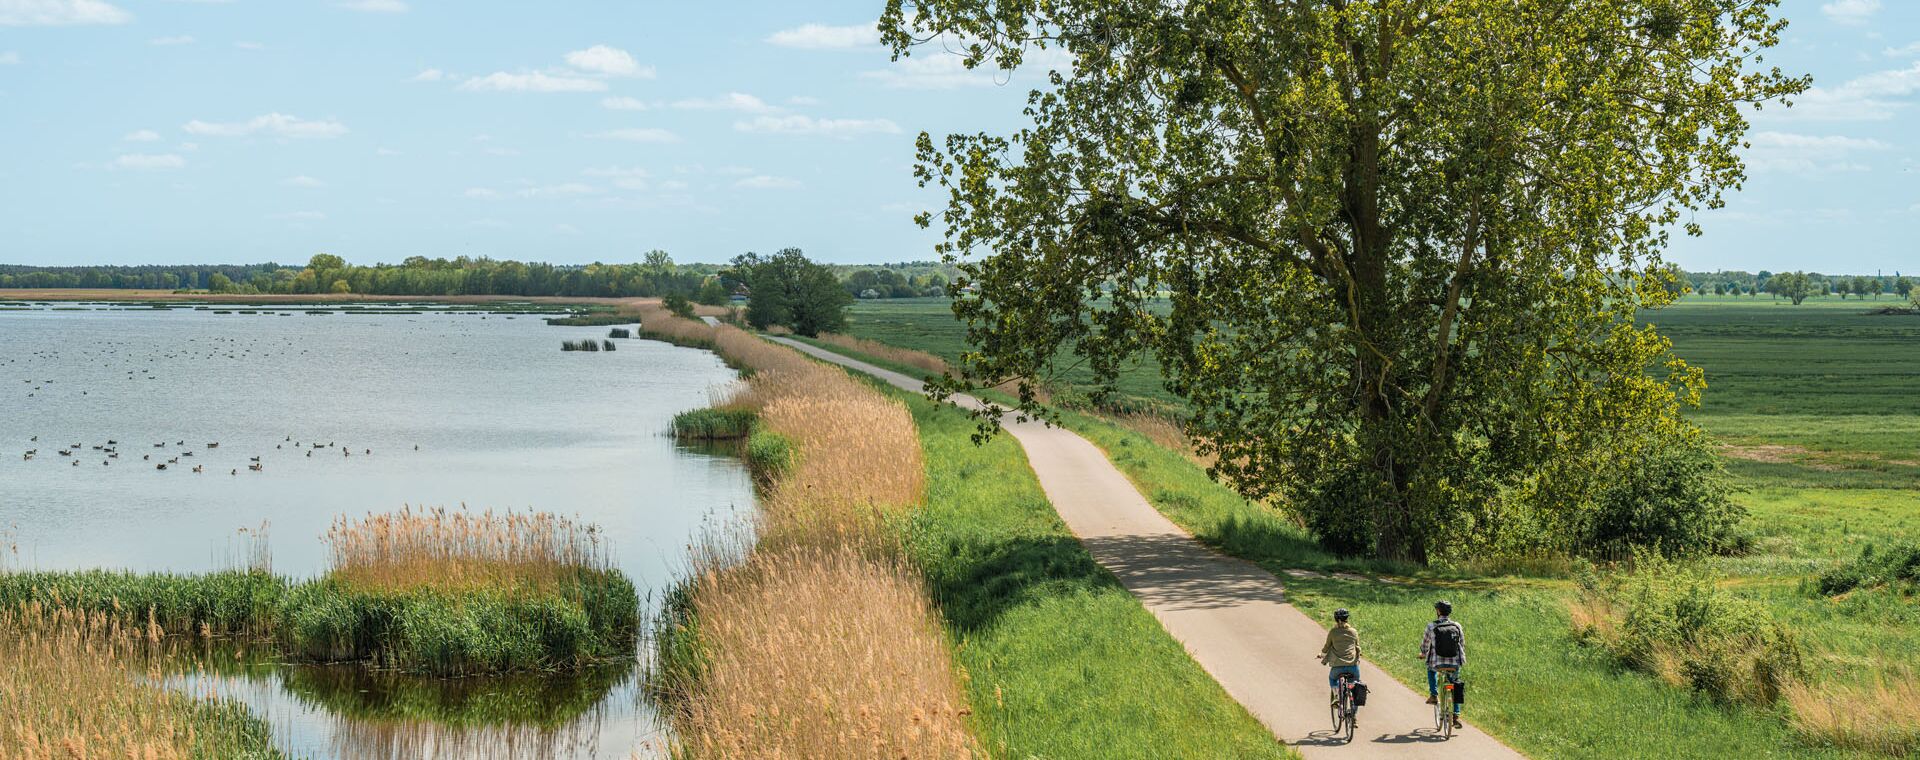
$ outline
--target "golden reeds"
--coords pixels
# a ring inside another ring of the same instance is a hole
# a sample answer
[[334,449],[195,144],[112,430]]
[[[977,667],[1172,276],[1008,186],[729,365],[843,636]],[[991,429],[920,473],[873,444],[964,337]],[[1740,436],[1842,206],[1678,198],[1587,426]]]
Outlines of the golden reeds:
[[924,583],[899,556],[890,519],[922,501],[925,469],[911,412],[848,374],[729,326],[711,327],[659,312],[643,316],[643,328],[685,342],[711,344],[724,358],[752,372],[749,380],[730,389],[722,404],[759,411],[763,431],[786,438],[799,453],[795,465],[765,489],[755,531],[758,542],[742,562],[704,569],[695,580],[691,596],[705,664],[676,715],[676,749],[682,756],[732,758],[941,758],[970,756],[974,745],[967,728],[965,699]]
[[123,626],[121,616],[45,606],[38,603],[0,612],[0,757],[22,760],[141,758],[155,760],[222,755],[218,750],[241,750],[244,737],[222,731],[248,719],[236,717],[216,721],[199,700],[158,687],[163,677],[158,657],[149,656],[160,635],[151,624]]
[[938,375],[948,371],[947,362],[941,358],[926,352],[894,346],[886,343],[834,333],[822,333],[816,338],[819,342],[878,358],[893,363],[912,367]]
[[429,586],[440,589],[544,584],[577,569],[606,570],[611,565],[597,528],[548,513],[478,513],[440,508],[415,510],[410,507],[399,512],[369,515],[357,521],[338,516],[324,538],[329,545],[332,576],[358,586],[399,590]]

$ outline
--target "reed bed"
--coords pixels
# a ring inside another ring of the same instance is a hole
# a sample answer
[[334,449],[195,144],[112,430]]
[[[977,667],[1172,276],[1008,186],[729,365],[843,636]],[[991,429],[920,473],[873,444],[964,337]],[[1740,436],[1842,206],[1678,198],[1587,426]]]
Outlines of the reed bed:
[[695,758],[940,758],[972,756],[976,747],[969,731],[965,697],[924,581],[901,555],[896,520],[923,500],[925,469],[916,429],[909,410],[844,372],[730,326],[710,326],[657,310],[642,310],[643,331],[686,345],[706,345],[751,376],[728,391],[718,406],[755,413],[759,423],[749,442],[749,456],[762,483],[761,509],[753,527],[756,544],[739,561],[705,565],[687,587],[665,635],[655,637],[665,673],[674,674],[675,754]]
[[671,422],[671,430],[675,437],[682,440],[735,440],[746,439],[753,431],[758,416],[752,409],[720,407],[691,410],[676,415]]
[[156,686],[165,676],[157,628],[124,624],[119,616],[34,604],[0,610],[0,749],[0,757],[22,760],[145,758],[149,760],[184,760],[188,758],[277,758],[267,725],[236,704],[179,694]]
[[[570,352],[574,351],[597,352],[601,350],[602,346],[600,342],[589,339],[590,340],[572,341],[562,341],[562,350]],[[611,345],[610,341],[607,345]]]
[[550,584],[579,570],[611,570],[611,562],[597,527],[549,513],[479,512],[438,508],[416,510],[410,506],[398,512],[368,515],[361,519],[337,518],[324,538],[329,547],[330,577],[363,588],[407,590],[429,587],[442,591],[468,588]]
[[628,339],[632,337],[632,331],[627,328],[622,327],[618,328],[612,328],[609,332],[608,338]]
[[896,364],[917,368],[936,375],[946,373],[948,368],[947,362],[941,358],[926,352],[899,347],[877,341],[852,337],[848,335],[832,333],[822,333],[815,339],[822,343],[863,354]]

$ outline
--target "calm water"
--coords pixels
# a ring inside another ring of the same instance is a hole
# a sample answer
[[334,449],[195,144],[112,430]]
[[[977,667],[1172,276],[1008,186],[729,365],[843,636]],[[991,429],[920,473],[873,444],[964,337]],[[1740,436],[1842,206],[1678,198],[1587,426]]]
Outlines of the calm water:
[[[96,307],[88,310],[0,310],[0,530],[15,548],[3,560],[9,568],[201,571],[233,565],[245,530],[265,525],[275,572],[305,578],[325,569],[323,534],[335,518],[414,506],[558,512],[603,526],[618,566],[646,593],[668,583],[701,525],[751,507],[751,482],[737,460],[677,446],[664,432],[672,414],[707,404],[709,391],[735,376],[710,353],[641,340],[622,340],[614,353],[560,352],[561,340],[603,337],[607,328],[550,328],[536,316],[447,312],[412,314],[309,314],[300,309],[250,315]],[[627,757],[657,732],[627,672],[560,681],[358,682],[307,669],[270,668],[205,677],[264,713],[293,754],[320,757]]]

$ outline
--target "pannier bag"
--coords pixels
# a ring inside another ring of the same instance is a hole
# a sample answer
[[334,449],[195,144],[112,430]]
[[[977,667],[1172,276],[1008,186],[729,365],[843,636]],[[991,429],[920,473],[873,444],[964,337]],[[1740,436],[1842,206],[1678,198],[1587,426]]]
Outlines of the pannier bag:
[[1369,688],[1366,684],[1356,681],[1350,687],[1353,699],[1354,706],[1365,706],[1367,703],[1367,699]]
[[1466,693],[1466,682],[1460,681],[1454,685],[1454,703],[1462,705],[1467,704]]

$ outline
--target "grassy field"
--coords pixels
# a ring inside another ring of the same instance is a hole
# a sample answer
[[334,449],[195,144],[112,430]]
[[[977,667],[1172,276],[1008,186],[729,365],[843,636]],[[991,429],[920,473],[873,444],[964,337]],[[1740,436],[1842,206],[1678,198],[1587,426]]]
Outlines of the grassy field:
[[[1920,615],[1911,598],[1887,590],[1823,597],[1808,589],[1812,578],[1872,547],[1920,536],[1920,391],[1920,316],[1868,314],[1883,303],[1813,299],[1799,307],[1767,299],[1693,298],[1645,317],[1674,340],[1676,353],[1706,370],[1709,384],[1705,405],[1689,414],[1724,443],[1759,548],[1751,555],[1713,561],[1738,596],[1759,601],[1803,640],[1814,692],[1910,682],[1920,649]],[[1464,570],[1414,572],[1327,556],[1293,524],[1213,483],[1185,457],[1104,419],[1068,413],[1066,423],[1102,446],[1157,507],[1198,537],[1226,552],[1258,561],[1269,568],[1393,572],[1409,583],[1398,585],[1315,577],[1290,580],[1298,604],[1312,612],[1345,605],[1360,611],[1362,630],[1402,632],[1374,644],[1379,652],[1411,649],[1434,596],[1455,601],[1476,642],[1477,721],[1537,757],[1872,757],[1793,733],[1787,709],[1721,706],[1644,674],[1623,670],[1570,635],[1568,605],[1576,590],[1568,579],[1480,576]],[[952,357],[962,350],[963,332],[940,301],[857,303],[850,334]],[[1378,661],[1402,680],[1417,685],[1424,680],[1414,660],[1384,654]],[[1141,368],[1122,386],[1158,389],[1151,368]],[[1910,712],[1892,718],[1912,723]]]
[[972,421],[956,411],[893,391],[911,404],[928,464],[927,504],[906,523],[909,551],[926,575],[966,673],[977,735],[993,757],[1094,758],[1282,758],[1291,754],[1212,680],[1109,573],[1098,566],[1052,510],[1017,443],[1002,436],[979,448],[971,443]]

